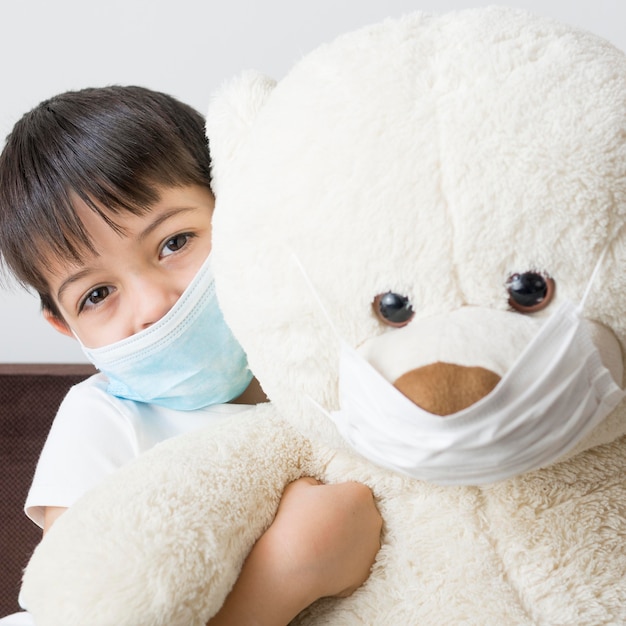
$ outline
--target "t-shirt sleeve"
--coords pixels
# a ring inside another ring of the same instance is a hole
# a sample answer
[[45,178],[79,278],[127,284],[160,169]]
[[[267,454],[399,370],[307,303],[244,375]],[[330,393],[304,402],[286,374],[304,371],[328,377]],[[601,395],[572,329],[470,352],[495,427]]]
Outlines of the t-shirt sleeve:
[[41,453],[25,505],[25,513],[42,528],[44,507],[69,507],[82,495],[106,476],[136,457],[138,453],[135,431],[120,407],[106,392],[102,375],[97,374],[89,379],[71,388],[61,404]]

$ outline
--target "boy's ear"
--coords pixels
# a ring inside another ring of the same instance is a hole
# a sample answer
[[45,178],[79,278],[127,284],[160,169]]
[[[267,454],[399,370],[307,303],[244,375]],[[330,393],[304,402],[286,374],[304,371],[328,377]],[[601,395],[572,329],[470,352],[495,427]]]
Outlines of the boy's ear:
[[206,129],[211,157],[211,187],[218,197],[220,182],[236,154],[239,147],[245,140],[250,129],[276,85],[276,81],[260,73],[253,71],[247,71],[226,82],[215,94],[210,101],[206,118]]
[[42,312],[45,320],[57,331],[65,335],[73,338],[74,336],[71,330],[64,321],[55,315],[47,308],[43,308]]

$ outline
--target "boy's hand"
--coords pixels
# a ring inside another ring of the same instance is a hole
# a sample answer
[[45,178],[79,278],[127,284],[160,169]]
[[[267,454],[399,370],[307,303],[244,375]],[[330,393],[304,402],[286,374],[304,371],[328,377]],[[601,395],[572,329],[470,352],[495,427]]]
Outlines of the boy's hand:
[[285,626],[300,612],[316,600],[325,596],[348,596],[367,579],[371,566],[380,547],[380,535],[382,520],[375,506],[370,489],[362,484],[351,482],[329,485],[322,484],[312,478],[303,478],[287,485],[273,523],[254,546],[245,563],[239,578],[219,613],[209,622],[210,626]]
[[380,547],[380,535],[382,520],[375,506],[372,494],[369,488],[360,483],[350,482],[329,485],[320,483],[312,478],[303,478],[288,485],[284,493],[274,522],[268,531],[276,543],[275,549],[284,554],[285,564],[293,567],[293,574],[309,584],[315,599],[326,596],[348,596],[368,578],[371,566]]

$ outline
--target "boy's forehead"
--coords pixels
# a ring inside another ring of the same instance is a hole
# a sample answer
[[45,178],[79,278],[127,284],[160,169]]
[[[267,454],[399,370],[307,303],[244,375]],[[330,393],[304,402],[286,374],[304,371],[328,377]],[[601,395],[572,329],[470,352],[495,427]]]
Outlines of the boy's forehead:
[[118,238],[126,235],[139,225],[152,210],[153,205],[147,205],[131,209],[121,206],[116,208],[112,208],[94,200],[88,202],[74,192],[70,196],[73,212],[80,225],[77,231],[72,233],[71,242],[78,250],[81,263],[86,257],[98,256],[99,248],[104,239],[108,241],[112,236]]
[[55,247],[45,242],[38,244],[35,242],[38,252],[39,263],[39,270],[50,290],[54,284],[70,273],[78,272],[98,256],[94,247],[94,242],[88,241],[83,238],[71,242],[72,250],[62,251],[56,245]]
[[[60,226],[62,241],[50,242],[42,238],[35,242],[38,253],[40,271],[49,287],[69,273],[78,271],[98,257],[98,247],[102,232],[119,233],[122,229],[115,214],[101,205],[97,208],[104,214],[100,215],[75,193],[71,193],[70,198],[73,213],[78,222],[74,228],[70,225]],[[103,216],[107,215],[107,221]]]
[[86,230],[92,229],[97,225],[102,222],[108,225],[115,230],[121,230],[117,222],[122,221],[123,214],[131,212],[122,209],[114,210],[100,202],[96,200],[92,199],[88,202],[76,192],[72,191],[69,196],[72,209],[74,214]]

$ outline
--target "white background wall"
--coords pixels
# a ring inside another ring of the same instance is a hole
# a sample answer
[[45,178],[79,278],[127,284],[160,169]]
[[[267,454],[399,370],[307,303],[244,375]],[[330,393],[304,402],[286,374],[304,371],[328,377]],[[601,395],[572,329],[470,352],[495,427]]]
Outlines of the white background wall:
[[[170,93],[204,112],[211,92],[225,79],[245,69],[255,68],[279,79],[297,59],[317,45],[341,33],[385,17],[420,10],[439,12],[496,3],[529,9],[593,31],[626,50],[626,3],[620,0],[527,0],[483,2],[476,0],[224,0],[22,0],[0,4],[0,58],[1,62],[0,135],[2,143],[16,120],[43,99],[69,89],[112,84],[138,84]],[[0,362],[80,362],[85,360],[75,342],[54,332],[41,318],[36,297],[6,283],[0,290]]]

